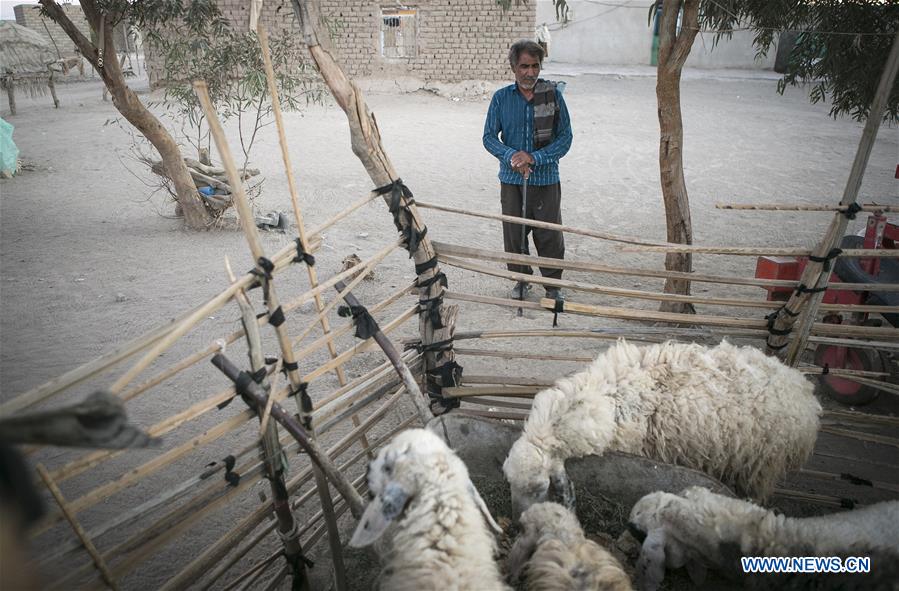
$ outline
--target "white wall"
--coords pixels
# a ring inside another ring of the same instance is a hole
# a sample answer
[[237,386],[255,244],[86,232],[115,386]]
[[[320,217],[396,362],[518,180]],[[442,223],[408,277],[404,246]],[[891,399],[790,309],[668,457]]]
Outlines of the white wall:
[[[567,63],[622,65],[650,65],[653,29],[648,23],[649,9],[655,3],[651,0],[602,0],[602,3],[588,0],[568,0],[571,20],[564,26],[557,22],[552,0],[537,0],[536,25],[547,23],[551,33],[550,60]],[[705,68],[744,68],[773,69],[774,51],[769,52],[769,56],[758,63],[755,59],[755,50],[752,44],[752,32],[738,31],[731,40],[723,40],[712,50],[713,34],[698,34],[686,66]]]

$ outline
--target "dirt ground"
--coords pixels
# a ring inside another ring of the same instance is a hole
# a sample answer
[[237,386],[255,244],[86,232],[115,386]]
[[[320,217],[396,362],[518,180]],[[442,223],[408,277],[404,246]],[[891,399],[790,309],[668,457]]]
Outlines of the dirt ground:
[[[102,102],[99,81],[58,85],[62,107],[54,110],[48,99],[18,98],[18,116],[2,116],[13,124],[25,171],[0,185],[0,402],[5,402],[136,337],[219,293],[227,284],[225,256],[239,273],[253,266],[245,240],[234,227],[207,232],[185,231],[163,195],[149,195],[150,176],[127,158],[131,136],[113,121],[119,116],[110,102]],[[685,172],[697,244],[736,246],[812,246],[823,235],[833,215],[825,213],[743,212],[716,210],[715,203],[833,204],[840,200],[863,128],[852,120],[829,118],[827,105],[810,105],[802,88],[777,95],[774,76],[693,71],[683,82]],[[582,69],[550,66],[547,76],[567,81],[565,96],[573,120],[574,142],[561,164],[564,222],[578,227],[662,240],[665,235],[658,167],[658,128],[653,78],[641,70],[591,74]],[[423,91],[405,94],[368,93],[388,155],[418,201],[498,213],[497,162],[481,146],[481,131],[490,95],[447,96]],[[286,115],[288,138],[307,228],[322,223],[373,188],[351,149],[345,115],[331,103]],[[395,231],[386,206],[378,200],[327,232],[317,265],[320,278],[339,272],[341,258],[354,252],[366,258],[395,238]],[[226,386],[222,376],[206,364],[129,405],[129,415],[139,425],[150,425]],[[124,579],[125,588],[154,589],[232,522],[219,515],[195,534],[164,550]],[[899,152],[899,132],[885,125],[880,131],[861,186],[860,201],[899,204],[895,173]],[[499,226],[489,221],[422,210],[431,240],[502,250]],[[264,128],[251,163],[265,175],[264,193],[255,203],[260,211],[291,209],[275,128]],[[463,304],[457,331],[488,328],[550,328],[552,315],[530,310],[517,319],[512,309]],[[627,252],[612,244],[574,235],[566,237],[567,258],[660,268],[664,255]],[[153,368],[161,368],[238,328],[239,312],[229,305],[188,335]],[[370,305],[415,278],[407,254],[398,250],[378,268],[376,282],[363,282],[355,294]],[[578,368],[573,363],[527,364],[471,357],[464,361],[468,373],[554,378]],[[488,347],[594,354],[602,340],[490,341]],[[448,269],[451,290],[504,297],[510,286],[506,281]],[[754,276],[755,257],[696,256],[696,271]],[[212,452],[152,482],[153,489],[178,481],[241,443],[227,438]],[[148,490],[141,485],[82,514],[87,525],[140,500]],[[284,301],[306,289],[306,272],[299,268],[278,278],[279,293]],[[722,289],[696,283],[694,293],[762,298],[759,287]],[[658,290],[660,280],[604,276],[603,285]],[[67,481],[62,490],[72,499],[110,474],[96,474]],[[291,242],[291,233],[263,233],[264,248],[271,254]],[[606,320],[564,315],[562,328],[611,326]],[[354,376],[381,363],[379,354],[356,358],[347,370]],[[75,456],[53,449],[33,457],[53,468]],[[305,305],[287,325],[294,336],[305,327],[313,311]],[[110,383],[116,374],[76,387],[66,400],[77,400],[91,388]],[[874,463],[863,470],[898,483],[895,469]],[[569,293],[576,302],[617,304],[615,298]],[[332,376],[316,383],[312,396],[321,397],[337,385]],[[234,505],[237,513],[259,502],[249,493]],[[59,527],[45,538],[49,544],[72,535]],[[325,361],[324,354],[304,360],[303,372]],[[567,279],[597,280],[584,273],[565,273]],[[188,435],[173,434],[165,446],[182,442]],[[107,468],[112,473],[131,464],[122,460]],[[759,311],[728,310],[736,315],[759,316]],[[886,393],[882,411],[896,412]],[[850,223],[851,233],[863,228],[862,219]],[[891,453],[878,446],[862,453]],[[415,303],[407,297],[395,313]],[[408,327],[400,335],[413,336],[416,327]],[[723,312],[711,305],[699,311]],[[653,310],[654,303],[632,304]],[[237,348],[232,358],[244,360]]]

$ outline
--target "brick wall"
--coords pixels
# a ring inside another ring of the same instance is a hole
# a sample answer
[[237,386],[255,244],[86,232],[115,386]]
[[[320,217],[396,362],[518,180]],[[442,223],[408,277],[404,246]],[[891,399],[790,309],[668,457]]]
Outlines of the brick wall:
[[[50,19],[40,15],[40,6],[34,5],[18,5],[13,8],[17,24],[32,29],[56,46],[63,57],[69,57],[78,54],[74,43],[62,29]],[[67,16],[86,38],[91,39],[91,30],[79,5],[75,4],[59,4]],[[124,34],[125,28],[124,24],[119,24],[114,31],[116,47],[120,50],[124,48]]]
[[[48,18],[41,16],[39,5],[18,5],[13,8],[17,24],[32,29],[56,46],[64,58],[77,54],[74,43],[61,28]],[[85,36],[90,40],[90,31],[83,13],[79,5],[69,4],[60,4],[68,17]]]
[[[332,39],[337,58],[349,76],[380,78],[412,77],[428,82],[460,82],[466,80],[491,80],[506,79],[510,76],[507,55],[510,44],[519,38],[534,38],[536,1],[518,5],[506,13],[492,0],[418,0],[400,4],[386,0],[321,0],[322,15],[334,32]],[[413,58],[386,58],[381,55],[381,9],[415,9],[417,51]],[[271,37],[285,30],[299,36],[299,29],[289,0],[265,0],[262,19]],[[245,0],[218,0],[223,14],[235,27],[247,30],[249,21],[249,3]],[[152,86],[158,78],[161,63],[148,47],[147,64]]]

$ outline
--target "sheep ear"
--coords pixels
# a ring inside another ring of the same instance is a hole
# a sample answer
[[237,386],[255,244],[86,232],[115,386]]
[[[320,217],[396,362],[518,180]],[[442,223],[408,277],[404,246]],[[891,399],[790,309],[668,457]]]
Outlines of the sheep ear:
[[387,484],[384,490],[369,503],[349,543],[351,547],[359,548],[368,546],[378,540],[390,524],[403,513],[409,499],[409,495],[400,484],[392,482]]
[[573,484],[568,477],[566,471],[562,468],[551,473],[550,478],[551,489],[555,500],[568,509],[573,513],[575,512],[576,498]]
[[665,556],[665,531],[661,527],[648,532],[642,546],[640,555],[637,562],[636,574],[637,590],[642,591],[656,591],[660,586],[664,578],[666,557]]
[[491,514],[488,507],[471,481],[469,479],[468,486],[468,490],[470,495],[489,526],[497,534],[501,534],[503,530],[494,519]]

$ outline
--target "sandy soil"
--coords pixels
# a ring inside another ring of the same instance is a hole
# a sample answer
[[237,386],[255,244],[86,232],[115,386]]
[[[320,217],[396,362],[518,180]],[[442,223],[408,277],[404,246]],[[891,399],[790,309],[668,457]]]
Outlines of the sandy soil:
[[[0,401],[5,401],[102,354],[217,294],[227,283],[223,262],[226,255],[238,272],[252,265],[243,236],[234,229],[200,232],[184,231],[162,195],[148,196],[150,177],[127,159],[131,136],[111,121],[119,117],[111,103],[101,102],[99,82],[59,85],[62,107],[55,111],[46,99],[19,99],[15,138],[28,169],[11,180],[0,181]],[[741,78],[738,73],[710,76],[699,73],[683,81],[685,167],[697,244],[811,246],[825,233],[831,214],[716,211],[715,202],[833,204],[840,199],[861,134],[860,123],[829,119],[825,105],[810,105],[803,90],[791,89],[780,97],[772,77]],[[567,69],[565,96],[573,117],[574,143],[562,165],[564,221],[576,226],[655,239],[665,238],[658,168],[658,129],[653,78],[640,75],[591,75]],[[480,137],[489,96],[446,97],[420,91],[409,94],[374,93],[367,96],[392,163],[420,201],[498,212],[497,162],[482,149]],[[371,182],[350,150],[346,116],[329,103],[287,115],[288,136],[307,226],[316,226],[370,191]],[[366,258],[396,235],[386,205],[377,201],[326,233],[324,247],[317,255],[320,277],[338,272],[342,257],[354,252]],[[230,508],[132,572],[124,581],[126,588],[154,588],[173,575],[186,560],[258,502],[255,492],[234,500]],[[226,386],[223,377],[205,363],[128,405],[136,423],[147,426]],[[103,503],[80,516],[88,525],[192,474],[246,442],[237,435],[172,470]],[[894,173],[899,153],[899,132],[883,126],[868,164],[859,200],[899,204]],[[499,228],[491,222],[436,213],[423,210],[433,240],[501,250]],[[261,168],[266,181],[258,209],[291,211],[275,128],[264,129],[251,164]],[[489,327],[550,328],[550,314],[531,312],[517,320],[512,309],[462,305],[458,331]],[[622,252],[609,244],[574,235],[567,239],[567,258],[659,267],[663,255]],[[228,306],[187,336],[154,367],[161,368],[239,327],[236,307]],[[356,293],[370,305],[414,278],[412,264],[401,250],[387,258],[375,282],[364,282]],[[469,358],[465,372],[555,377],[576,368],[571,364],[537,365]],[[150,455],[140,452],[104,468],[107,472],[74,478],[64,484],[63,491],[71,499]],[[449,269],[451,289],[502,297],[510,286],[504,280],[476,277]],[[695,269],[753,276],[754,257],[697,257]],[[545,339],[527,348],[592,353],[598,342]],[[299,268],[278,279],[278,291],[284,301],[306,289],[306,272]],[[656,290],[660,281],[605,276],[604,284]],[[348,369],[353,376],[380,363],[380,355],[368,354],[355,360]],[[290,234],[264,233],[265,250],[273,253],[291,241]],[[34,457],[54,468],[74,456],[54,449]],[[292,334],[299,333],[312,315],[308,305],[289,319]],[[562,327],[608,326],[603,320],[565,316]],[[72,390],[69,401],[114,378],[105,377]],[[313,395],[320,398],[337,383],[330,376],[314,384]],[[732,296],[763,297],[758,287],[727,290]],[[614,299],[571,294],[576,301],[616,303]],[[51,544],[72,535],[59,527],[46,538]],[[184,441],[192,431],[167,436],[166,447]],[[304,361],[305,372],[324,361],[324,353]],[[209,428],[221,415],[198,420],[195,429]],[[489,347],[521,348],[521,342],[490,342]],[[726,293],[698,283],[696,293]],[[414,303],[408,299],[390,309],[395,314]],[[567,273],[565,278],[589,280],[587,274]],[[242,350],[233,349],[233,359],[243,361]],[[849,229],[858,231],[864,222],[856,220]],[[396,423],[402,413],[393,413],[387,422]],[[237,414],[236,404],[221,412]]]

